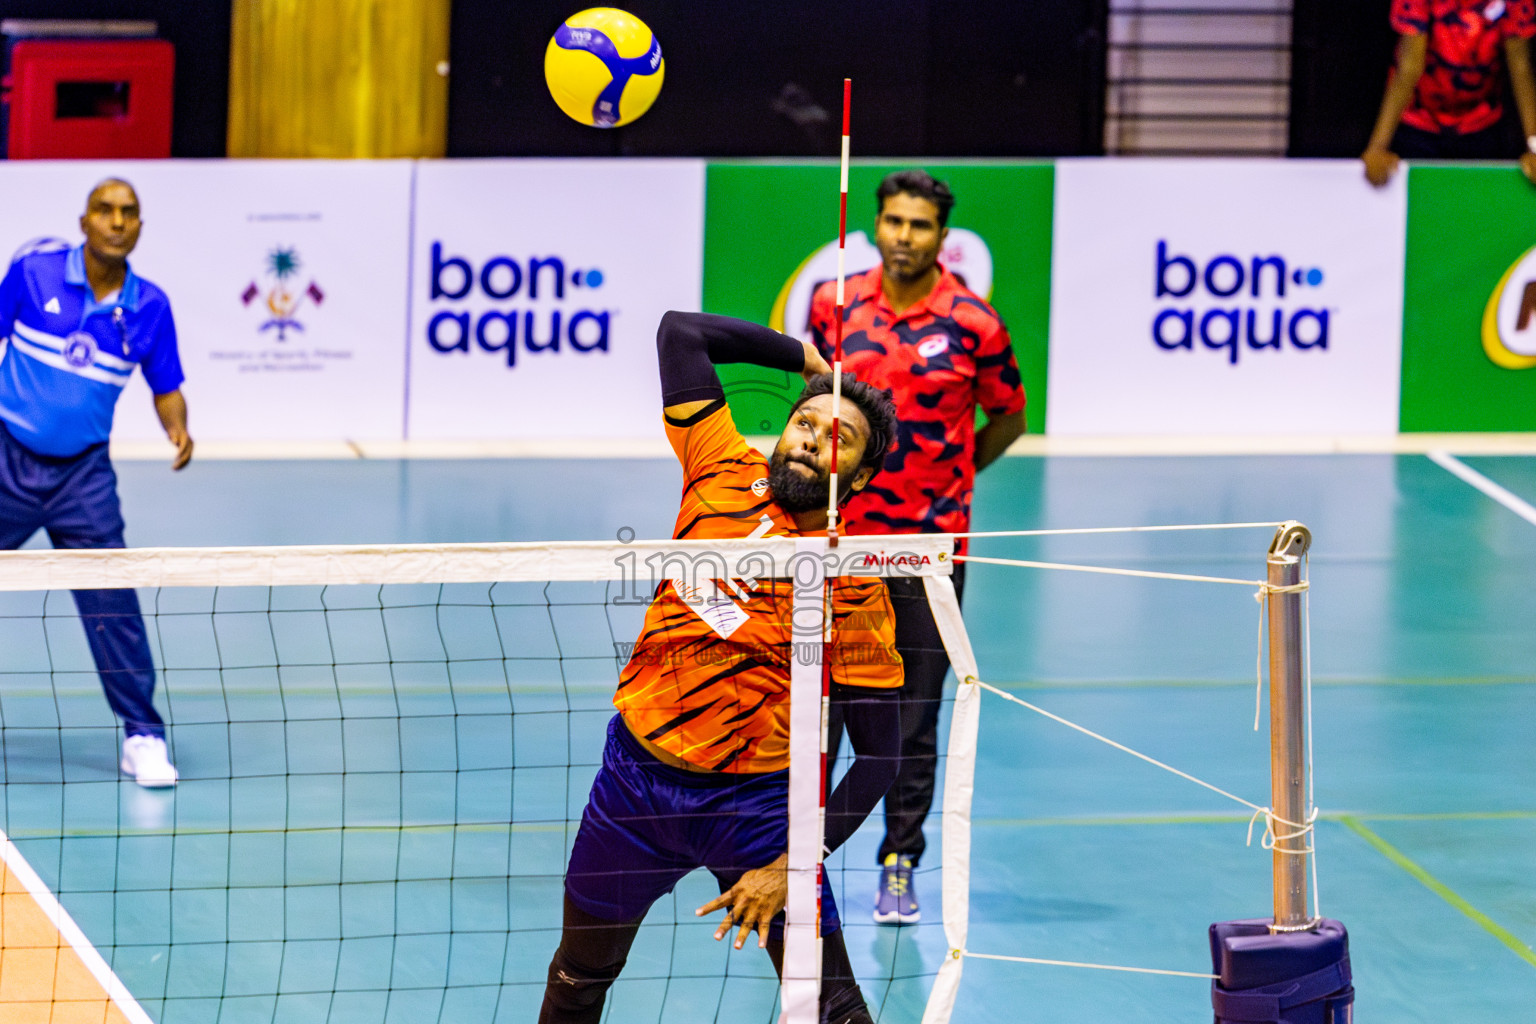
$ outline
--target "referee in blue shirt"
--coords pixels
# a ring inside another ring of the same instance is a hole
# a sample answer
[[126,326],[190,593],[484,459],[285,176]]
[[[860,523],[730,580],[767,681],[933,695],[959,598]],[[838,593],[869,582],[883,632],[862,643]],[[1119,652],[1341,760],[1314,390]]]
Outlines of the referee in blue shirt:
[[[168,299],[158,287],[132,273],[127,258],[138,242],[141,226],[139,198],[128,182],[109,178],[92,189],[79,224],[86,239],[79,248],[27,252],[13,262],[0,285],[0,549],[16,549],[39,529],[45,529],[55,548],[124,548],[124,524],[107,447],[115,404],[137,365],[151,388],[160,422],[177,450],[172,469],[181,470],[193,456],[175,330]],[[120,768],[146,787],[174,786],[178,776],[167,755],[164,722],[153,706],[154,667],[137,596],[133,589],[74,590],[74,597],[108,702],[126,728]]]

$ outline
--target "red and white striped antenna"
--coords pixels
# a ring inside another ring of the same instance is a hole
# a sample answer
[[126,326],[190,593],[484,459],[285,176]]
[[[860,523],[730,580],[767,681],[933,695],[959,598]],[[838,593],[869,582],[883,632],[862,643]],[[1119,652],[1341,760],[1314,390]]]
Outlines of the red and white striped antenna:
[[[851,79],[844,78],[840,171],[840,203],[833,359],[833,412],[828,517],[828,546],[833,549],[837,548],[838,446],[840,428],[842,341],[845,301],[845,253],[847,200],[850,150],[849,133]],[[828,574],[823,598],[823,640],[819,786],[819,835],[821,839],[817,860],[816,883],[817,934],[819,938],[822,918],[821,894],[826,870],[824,862],[828,765],[828,733],[832,671],[831,645],[833,641],[835,578]],[[817,965],[821,962],[818,948]]]
[[838,542],[837,526],[838,516],[838,444],[840,425],[842,343],[845,303],[845,261],[847,206],[850,150],[850,117],[851,79],[845,78],[843,92],[840,174],[840,202],[833,359],[832,365],[833,383],[833,412],[830,485],[828,516],[828,546],[836,549]]

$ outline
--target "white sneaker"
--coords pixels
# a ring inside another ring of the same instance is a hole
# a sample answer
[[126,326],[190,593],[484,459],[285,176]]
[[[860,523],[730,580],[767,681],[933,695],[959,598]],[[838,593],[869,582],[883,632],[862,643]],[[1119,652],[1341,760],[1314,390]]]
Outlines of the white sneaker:
[[137,735],[126,738],[123,744],[120,767],[123,772],[133,776],[139,785],[148,788],[173,787],[178,781],[178,771],[168,760],[166,743],[163,738],[150,735]]

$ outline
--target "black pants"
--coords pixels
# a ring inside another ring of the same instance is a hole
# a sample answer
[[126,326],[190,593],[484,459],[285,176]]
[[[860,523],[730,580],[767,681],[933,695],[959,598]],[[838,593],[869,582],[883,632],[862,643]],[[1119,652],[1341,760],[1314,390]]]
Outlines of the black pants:
[[[923,827],[933,801],[937,765],[938,723],[943,694],[943,683],[951,665],[929,605],[923,578],[891,577],[887,579],[894,613],[896,646],[904,664],[905,677],[900,698],[901,714],[901,760],[896,779],[884,800],[885,836],[877,855],[879,863],[892,853],[910,857],[916,866],[926,847]],[[828,719],[828,764],[835,762],[843,731],[841,709],[834,704]],[[958,600],[963,594],[965,563],[955,564],[952,579]]]
[[[561,942],[550,965],[545,996],[538,1020],[539,1024],[599,1024],[607,992],[620,973],[642,922],[610,922],[583,912],[566,897]],[[823,937],[822,978],[820,1016],[821,1024],[873,1024],[853,975],[841,929]],[[783,940],[770,940],[767,950],[777,971],[782,971]]]
[[1519,155],[1519,149],[1512,147],[1506,131],[1498,124],[1477,132],[1463,134],[1451,132],[1435,133],[1404,124],[1399,126],[1392,140],[1391,151],[1403,159],[1496,160],[1513,159]]

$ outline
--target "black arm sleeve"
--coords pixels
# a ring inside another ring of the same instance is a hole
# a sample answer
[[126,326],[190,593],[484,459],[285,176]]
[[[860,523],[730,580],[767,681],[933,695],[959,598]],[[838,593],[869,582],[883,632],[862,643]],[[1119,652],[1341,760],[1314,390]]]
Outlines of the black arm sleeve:
[[894,782],[899,767],[900,747],[899,689],[880,689],[842,686],[834,683],[830,698],[843,706],[846,729],[854,747],[855,757],[840,783],[827,800],[825,846],[828,852],[835,850],[854,833]]
[[710,314],[669,311],[662,317],[657,334],[658,357],[664,405],[724,398],[724,392],[714,368],[716,364],[745,363],[799,373],[804,367],[804,348],[798,340],[745,320]]

